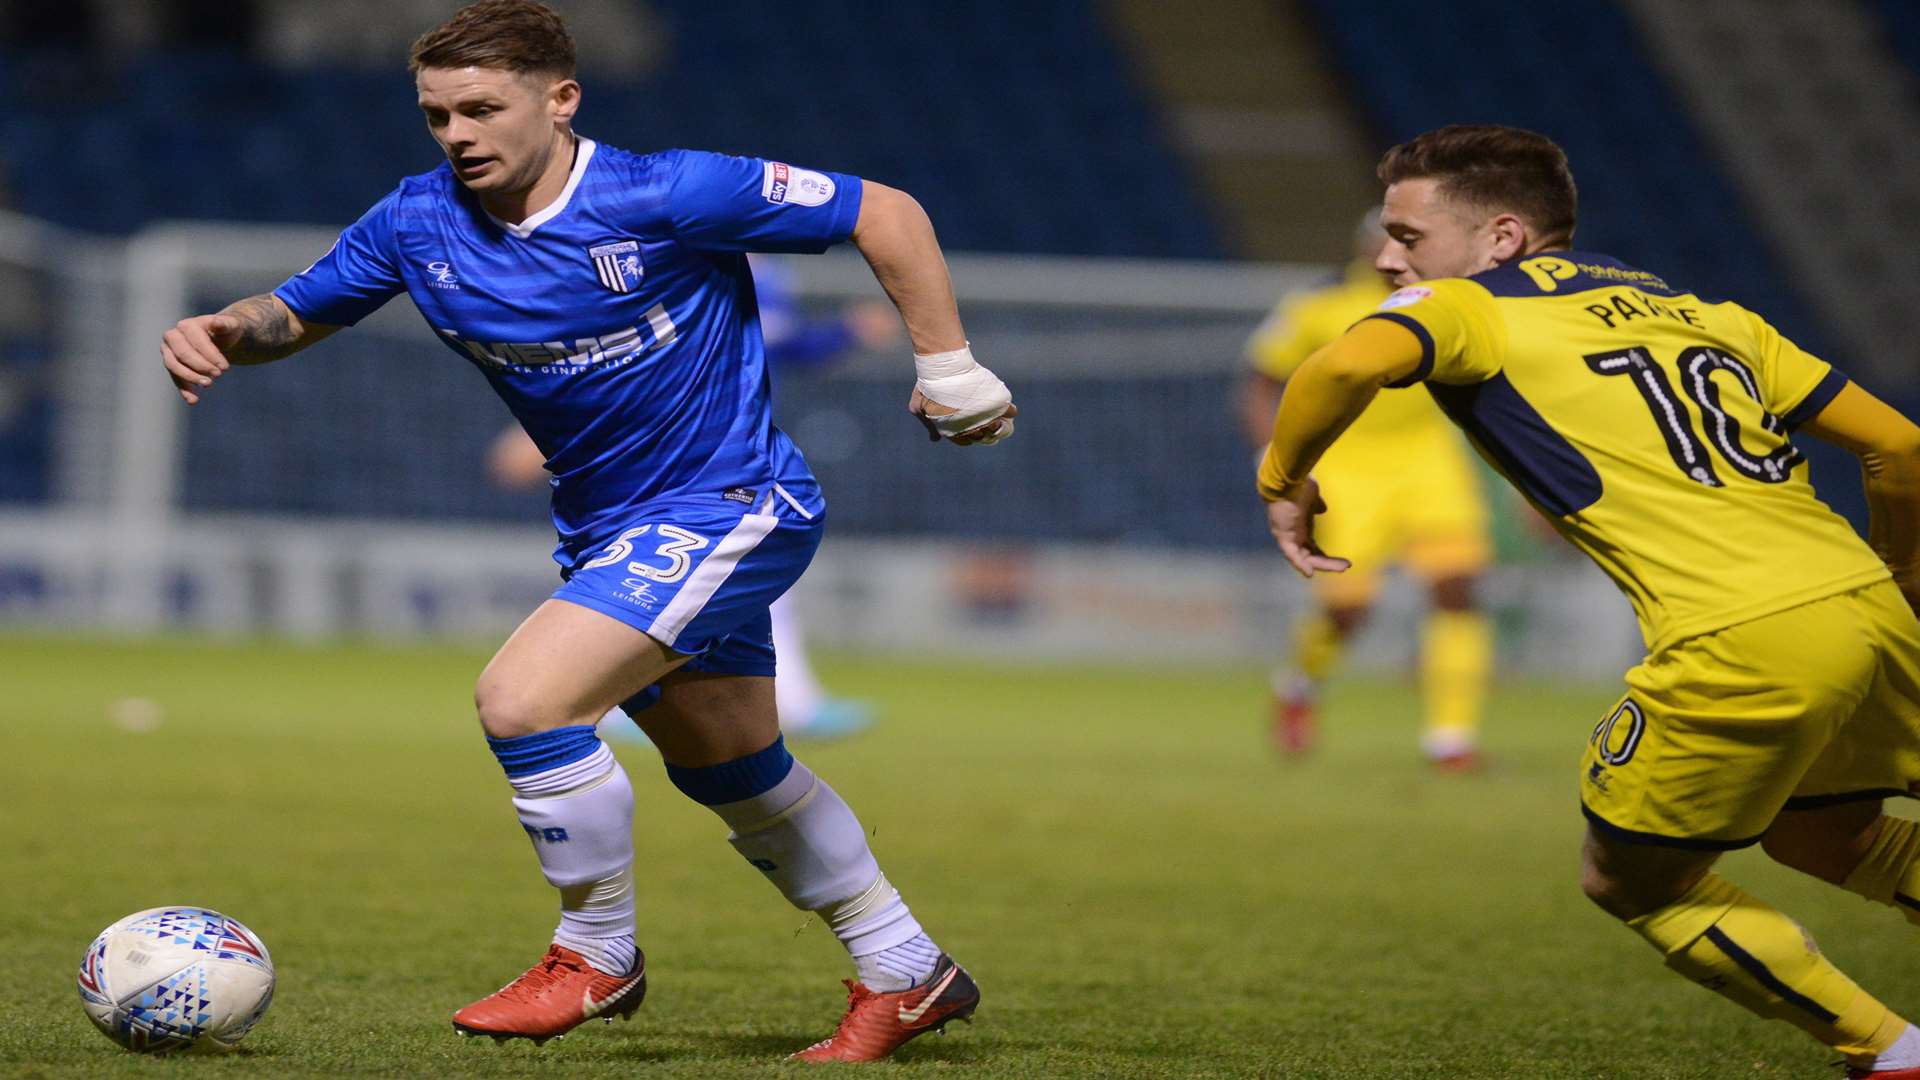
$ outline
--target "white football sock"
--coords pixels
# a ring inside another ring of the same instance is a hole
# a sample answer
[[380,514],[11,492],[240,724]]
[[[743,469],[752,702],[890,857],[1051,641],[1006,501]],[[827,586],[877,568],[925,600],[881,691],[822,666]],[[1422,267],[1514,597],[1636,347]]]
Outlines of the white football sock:
[[893,887],[882,874],[861,894],[818,911],[853,957],[859,979],[871,989],[883,992],[904,990],[924,980],[933,971],[940,953]]
[[908,989],[925,981],[934,971],[941,952],[926,934],[920,933],[909,941],[875,954],[854,957],[860,981],[870,989],[881,992],[895,992]]
[[773,787],[752,798],[710,806],[734,831],[728,840],[798,908],[818,913],[852,955],[861,981],[879,991],[904,990],[930,974],[939,953],[896,890],[881,873],[859,820],[835,791],[796,760],[787,775]]
[[632,833],[634,798],[629,779],[609,748],[602,744],[589,756],[550,770],[512,778],[515,809],[534,846],[546,879],[561,891],[561,920],[552,940],[583,955],[596,969],[619,976],[630,972],[637,952]]
[[708,807],[733,829],[728,841],[767,876],[793,905],[809,912],[860,894],[879,876],[879,868],[869,848],[863,827],[846,803],[827,785],[796,760],[787,775],[771,788],[751,798]]
[[1920,1068],[1920,1030],[1910,1023],[1890,1047],[1875,1058],[1873,1066],[1874,1071],[1889,1071]]

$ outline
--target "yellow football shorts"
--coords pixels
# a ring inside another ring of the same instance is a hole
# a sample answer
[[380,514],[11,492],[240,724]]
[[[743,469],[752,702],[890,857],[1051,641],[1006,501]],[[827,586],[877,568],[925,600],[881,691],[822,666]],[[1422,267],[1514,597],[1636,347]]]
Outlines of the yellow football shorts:
[[1731,849],[1756,843],[1780,811],[1920,792],[1920,622],[1890,580],[1675,643],[1627,673],[1628,694],[1595,726],[1584,756],[1579,781],[1584,812],[1594,826],[1619,839],[1705,850]]
[[1488,513],[1480,479],[1466,449],[1450,436],[1423,454],[1397,455],[1390,461],[1354,460],[1339,456],[1339,444],[1314,471],[1330,510],[1315,521],[1315,539],[1323,552],[1352,560],[1353,567],[1342,574],[1316,574],[1311,582],[1322,603],[1332,607],[1363,606],[1375,599],[1387,569],[1398,562],[1426,582],[1479,574],[1492,560]]

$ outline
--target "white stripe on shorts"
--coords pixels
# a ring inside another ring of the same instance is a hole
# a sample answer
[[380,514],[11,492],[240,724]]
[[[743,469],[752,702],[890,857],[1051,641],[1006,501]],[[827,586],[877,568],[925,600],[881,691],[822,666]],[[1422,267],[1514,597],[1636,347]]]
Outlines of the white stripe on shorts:
[[714,550],[698,567],[645,633],[670,647],[731,574],[738,562],[753,550],[780,522],[777,516],[750,513],[743,516],[740,523],[721,540]]
[[813,520],[814,514],[810,513],[789,493],[780,485],[776,483],[772,488],[772,492],[776,494],[804,519]]

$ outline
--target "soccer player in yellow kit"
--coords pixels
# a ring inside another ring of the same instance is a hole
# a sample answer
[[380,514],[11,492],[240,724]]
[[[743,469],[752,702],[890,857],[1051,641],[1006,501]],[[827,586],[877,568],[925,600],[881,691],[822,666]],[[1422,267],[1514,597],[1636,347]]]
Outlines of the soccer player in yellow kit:
[[[1258,480],[1276,542],[1303,576],[1344,570],[1348,563],[1317,548],[1312,525],[1321,503],[1309,469],[1384,387],[1422,382],[1485,458],[1619,584],[1637,610],[1649,655],[1626,676],[1628,693],[1591,728],[1578,780],[1588,827],[1583,853],[1583,891],[1664,955],[1668,967],[1763,1017],[1790,1021],[1845,1057],[1852,1077],[1920,1080],[1920,1032],[1835,968],[1791,919],[1712,871],[1719,852],[1758,843],[1776,861],[1893,908],[1920,925],[1920,824],[1883,815],[1882,800],[1920,787],[1920,428],[1738,305],[1692,292],[1605,255],[1571,250],[1577,199],[1564,154],[1546,137],[1511,128],[1461,125],[1427,133],[1389,151],[1380,164],[1388,242],[1377,265],[1404,287],[1293,375]],[[1860,456],[1873,518],[1868,543],[1816,498],[1789,433],[1799,427]]]
[[[1316,524],[1324,543],[1353,557],[1355,571],[1313,579],[1317,610],[1297,625],[1292,658],[1273,679],[1272,740],[1281,753],[1304,753],[1314,741],[1319,686],[1336,666],[1345,644],[1366,619],[1390,563],[1399,562],[1428,586],[1431,609],[1421,633],[1421,680],[1426,709],[1420,746],[1432,762],[1445,771],[1467,771],[1479,766],[1478,733],[1493,654],[1491,626],[1475,605],[1475,586],[1491,555],[1486,504],[1467,447],[1428,395],[1416,388],[1384,392],[1315,469],[1323,490],[1331,493],[1331,511]],[[1372,311],[1393,289],[1372,264],[1386,238],[1374,213],[1367,215],[1355,234],[1355,259],[1337,283],[1287,297],[1251,337],[1246,350],[1251,367],[1244,396],[1246,429],[1256,445],[1264,448],[1283,386],[1303,361]]]

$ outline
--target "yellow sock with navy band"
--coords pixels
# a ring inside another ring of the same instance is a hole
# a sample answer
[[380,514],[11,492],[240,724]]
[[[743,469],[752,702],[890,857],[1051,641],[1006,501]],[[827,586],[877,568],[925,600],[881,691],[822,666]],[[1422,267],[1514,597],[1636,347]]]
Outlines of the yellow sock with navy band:
[[1892,817],[1882,817],[1875,841],[1843,884],[1845,888],[1871,900],[1899,908],[1911,924],[1920,925],[1920,823]]
[[1874,1058],[1889,1048],[1905,1029],[1907,1023],[1832,965],[1797,923],[1718,876],[1710,873],[1676,902],[1626,924],[1660,950],[1670,968],[1764,1018],[1784,1020],[1800,1028],[1860,1067],[1870,1067]]
[[1317,684],[1330,676],[1339,663],[1344,650],[1343,642],[1333,621],[1323,613],[1315,613],[1302,620],[1295,629],[1294,662],[1300,673]]
[[1477,740],[1493,659],[1493,632],[1489,619],[1474,612],[1436,611],[1427,616],[1422,635],[1422,683],[1427,707],[1423,743],[1432,753],[1451,753],[1472,749]]

